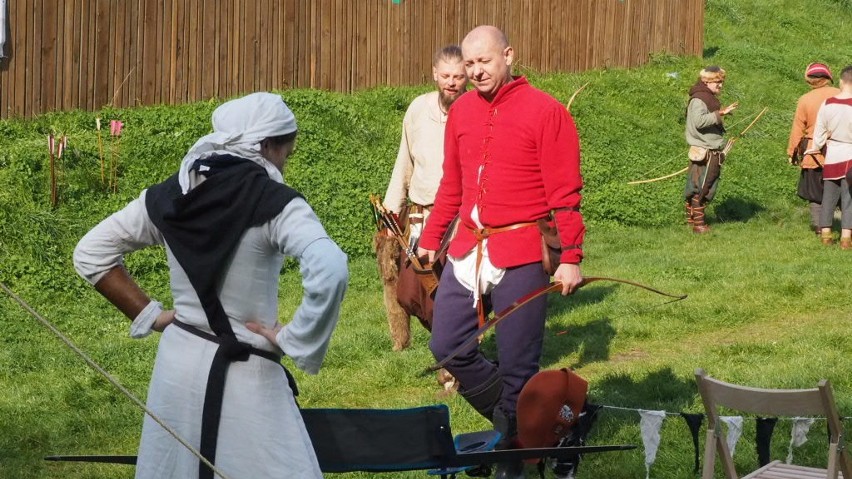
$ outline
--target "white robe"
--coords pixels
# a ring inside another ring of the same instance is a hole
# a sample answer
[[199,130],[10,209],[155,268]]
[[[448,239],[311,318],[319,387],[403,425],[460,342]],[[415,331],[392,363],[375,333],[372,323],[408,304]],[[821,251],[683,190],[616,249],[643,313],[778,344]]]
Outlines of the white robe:
[[[220,288],[219,296],[237,338],[260,349],[275,350],[266,339],[247,330],[244,322],[251,320],[273,326],[278,318],[278,277],[285,255],[299,259],[304,291],[302,302],[291,321],[277,335],[278,345],[297,367],[311,374],[319,371],[337,320],[348,277],[345,254],[329,238],[310,206],[297,197],[289,203],[280,214],[266,224],[248,229],[240,241]],[[232,478],[322,478],[308,435],[282,368],[270,360],[252,355],[248,361],[231,363],[227,374],[215,465]],[[208,373],[217,345],[176,327],[168,327],[161,337],[147,398],[148,406],[197,449],[200,441],[201,415]],[[78,273],[93,284],[122,260],[125,253],[147,246],[164,243],[163,237],[148,217],[143,192],[141,196],[91,230],[75,248],[74,261]],[[199,460],[146,415],[143,426],[136,472],[137,479],[197,478]],[[177,319],[209,332],[210,328],[198,298],[186,275],[166,246],[171,276],[171,286]]]

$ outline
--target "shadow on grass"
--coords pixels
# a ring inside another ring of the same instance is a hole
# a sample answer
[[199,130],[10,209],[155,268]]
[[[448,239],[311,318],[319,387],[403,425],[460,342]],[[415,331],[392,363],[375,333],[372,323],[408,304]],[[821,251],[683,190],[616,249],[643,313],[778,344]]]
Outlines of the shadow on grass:
[[[546,323],[544,345],[541,362],[543,367],[563,367],[568,366],[576,368],[589,363],[608,360],[611,341],[615,334],[615,330],[611,325],[610,318],[603,318],[581,325],[565,327],[554,322]],[[548,318],[558,315],[570,314],[576,308],[603,302],[615,289],[618,285],[595,285],[594,287],[584,288],[567,297],[556,294],[552,295],[548,304]],[[580,352],[580,358],[577,363],[569,365],[556,363],[560,358]]]
[[692,406],[698,393],[696,385],[692,377],[682,378],[675,375],[671,368],[667,367],[647,374],[644,378],[638,380],[626,374],[618,374],[606,377],[595,382],[595,403],[614,406],[647,409],[657,409],[675,412],[688,409]]
[[[579,326],[565,328],[559,325],[551,324],[546,328],[543,352],[541,361],[542,369],[565,367],[578,368],[590,363],[610,360],[610,344],[616,333],[609,318],[601,318]],[[559,364],[560,358],[579,352],[579,360],[572,364]]]
[[717,221],[722,223],[727,222],[747,222],[759,213],[765,210],[765,207],[753,201],[736,198],[727,198],[715,206],[714,211]]

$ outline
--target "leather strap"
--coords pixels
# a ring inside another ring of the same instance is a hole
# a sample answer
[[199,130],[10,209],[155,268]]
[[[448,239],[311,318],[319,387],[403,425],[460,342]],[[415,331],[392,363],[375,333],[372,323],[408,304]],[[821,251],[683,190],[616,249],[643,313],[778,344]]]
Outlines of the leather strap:
[[[470,230],[473,234],[477,241],[475,269],[475,275],[476,289],[479,290],[479,276],[483,254],[482,255],[483,244],[484,240],[495,234],[519,229],[524,227],[537,226],[537,222],[522,222],[494,228],[482,228]],[[482,294],[480,294],[477,306],[478,325],[480,328],[486,323]]]
[[[174,319],[172,324],[196,336],[221,345],[222,341],[218,336],[199,329],[196,327]],[[276,363],[280,362],[282,355],[269,351],[263,350],[249,346],[248,353],[267,359]]]

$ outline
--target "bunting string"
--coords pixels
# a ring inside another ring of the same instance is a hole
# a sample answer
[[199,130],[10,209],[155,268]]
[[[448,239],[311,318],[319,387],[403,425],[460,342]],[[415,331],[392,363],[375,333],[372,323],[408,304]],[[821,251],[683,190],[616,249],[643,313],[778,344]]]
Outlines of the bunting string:
[[[609,410],[630,412],[639,416],[639,427],[644,449],[646,472],[646,479],[650,479],[650,470],[656,458],[661,438],[660,433],[664,421],[669,417],[679,417],[683,419],[691,433],[694,450],[693,472],[698,473],[701,467],[700,460],[702,452],[700,446],[700,430],[706,417],[705,413],[672,412],[663,410],[651,411],[644,409],[616,406],[587,404],[587,407],[592,407],[596,410]],[[794,449],[799,447],[807,441],[807,436],[813,424],[819,421],[826,421],[826,417],[786,417],[774,418],[755,417],[755,443],[759,464],[763,466],[770,462],[770,444],[772,435],[777,423],[783,421],[792,423],[791,434],[786,461],[788,464],[792,462]],[[720,421],[724,423],[727,430],[726,441],[732,456],[741,437],[745,418],[741,416],[720,416]],[[852,417],[841,416],[841,421],[850,421]]]

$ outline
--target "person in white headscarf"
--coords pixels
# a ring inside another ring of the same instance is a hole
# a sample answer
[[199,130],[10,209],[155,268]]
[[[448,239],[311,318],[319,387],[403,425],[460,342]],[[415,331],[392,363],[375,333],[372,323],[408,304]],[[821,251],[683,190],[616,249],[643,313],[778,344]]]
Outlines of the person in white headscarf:
[[[312,209],[300,194],[284,184],[282,172],[295,143],[297,127],[294,115],[277,94],[255,93],[223,104],[213,112],[213,133],[199,139],[187,153],[176,175],[143,191],[138,198],[94,227],[80,240],[73,254],[76,271],[131,320],[130,335],[138,339],[155,331],[162,332],[147,398],[148,407],[222,472],[232,477],[271,478],[291,477],[314,478],[323,477],[294,397],[298,393],[291,375],[278,363],[282,353],[308,374],[318,374],[335,327],[348,280],[347,257],[328,236]],[[214,472],[147,415],[143,426],[136,471],[136,478],[212,478]],[[161,303],[150,299],[123,267],[124,254],[155,244],[166,247],[174,309],[166,310]],[[287,325],[278,323],[278,277],[285,255],[299,259],[304,291],[301,304]]]

